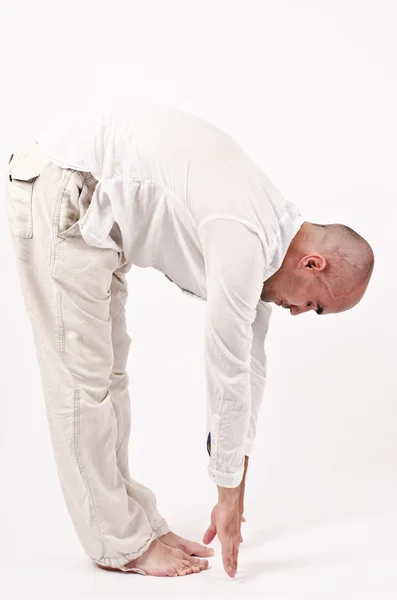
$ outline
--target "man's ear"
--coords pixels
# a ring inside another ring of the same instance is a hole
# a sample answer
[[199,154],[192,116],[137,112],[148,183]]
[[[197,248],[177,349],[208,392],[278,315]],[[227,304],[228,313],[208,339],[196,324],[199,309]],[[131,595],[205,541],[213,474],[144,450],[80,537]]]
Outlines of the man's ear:
[[301,258],[298,264],[299,268],[310,269],[317,271],[323,271],[326,266],[326,259],[322,255],[316,254],[311,254],[305,256]]

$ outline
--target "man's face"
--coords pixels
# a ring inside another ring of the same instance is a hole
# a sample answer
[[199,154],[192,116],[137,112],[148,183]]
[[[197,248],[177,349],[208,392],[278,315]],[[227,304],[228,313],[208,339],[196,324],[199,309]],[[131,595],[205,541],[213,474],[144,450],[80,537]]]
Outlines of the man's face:
[[319,314],[326,314],[332,312],[337,312],[333,307],[332,299],[330,299],[328,295],[324,293],[324,289],[318,285],[310,284],[304,281],[300,282],[299,281],[291,282],[291,279],[288,284],[275,286],[275,289],[270,290],[270,296],[265,285],[262,299],[269,302],[273,302],[279,306],[289,310],[291,315],[296,315],[301,314],[310,310],[314,310]]
[[287,264],[282,266],[274,275],[264,282],[261,299],[267,302],[272,302],[289,310],[291,315],[298,315],[311,310],[323,315],[345,311],[357,304],[362,295],[364,290],[357,290],[339,297],[334,296],[325,271],[326,262],[324,258],[318,255],[313,255],[302,259],[295,265]]

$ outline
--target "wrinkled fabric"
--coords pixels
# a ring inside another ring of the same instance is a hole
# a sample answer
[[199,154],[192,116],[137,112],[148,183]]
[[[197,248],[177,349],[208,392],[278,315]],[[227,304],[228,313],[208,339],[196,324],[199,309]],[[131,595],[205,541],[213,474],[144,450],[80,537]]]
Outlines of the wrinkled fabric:
[[9,221],[23,298],[31,322],[43,387],[46,411],[53,450],[63,495],[76,532],[86,554],[99,565],[145,574],[141,569],[125,566],[132,560],[142,555],[154,540],[171,530],[158,510],[156,498],[152,491],[131,477],[128,460],[128,447],[131,425],[127,364],[131,339],[127,332],[125,308],[128,295],[126,276],[131,267],[122,254],[113,249],[101,249],[87,245],[80,233],[79,226],[89,212],[96,182],[90,173],[60,168],[52,163],[35,142],[15,151],[8,165],[7,193]]
[[[260,298],[263,282],[279,269],[292,239],[304,222],[299,209],[292,203],[285,200],[263,172],[231,137],[210,123],[184,111],[160,105],[144,104],[105,112],[64,116],[46,127],[36,138],[50,159],[58,166],[92,172],[98,182],[86,217],[80,225],[81,234],[89,246],[122,250],[129,262],[140,267],[151,267],[163,273],[185,293],[207,302],[204,338],[204,352],[207,398],[207,428],[204,443],[210,438],[211,451],[208,472],[213,482],[224,487],[235,487],[242,481],[244,457],[252,452],[266,376],[266,362],[264,346],[271,310]],[[115,223],[121,229],[122,247],[110,234]]]

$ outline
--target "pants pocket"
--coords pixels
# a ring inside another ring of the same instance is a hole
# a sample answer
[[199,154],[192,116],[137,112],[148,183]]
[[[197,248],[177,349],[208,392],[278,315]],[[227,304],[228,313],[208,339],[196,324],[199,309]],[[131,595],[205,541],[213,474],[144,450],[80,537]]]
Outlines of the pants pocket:
[[39,175],[36,168],[23,160],[17,153],[11,156],[8,167],[7,196],[8,204],[7,202],[8,215],[11,233],[12,237],[29,238],[33,237],[32,203],[34,183]]
[[74,171],[65,170],[65,179],[62,185],[63,190],[59,200],[58,213],[58,231],[57,238],[55,243],[58,244],[70,237],[72,237],[80,234],[80,226],[82,222],[87,216],[92,203],[93,190],[89,188],[78,172]]

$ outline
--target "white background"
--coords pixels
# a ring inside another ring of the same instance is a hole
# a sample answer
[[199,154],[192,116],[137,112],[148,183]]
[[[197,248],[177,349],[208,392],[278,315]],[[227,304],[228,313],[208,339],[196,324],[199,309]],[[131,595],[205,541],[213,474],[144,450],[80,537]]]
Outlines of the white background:
[[[248,0],[120,1],[16,2],[0,4],[0,53],[2,84],[0,128],[0,157],[5,169],[10,150],[33,134],[51,113],[127,95],[172,105],[199,115],[227,131],[242,145],[288,199],[297,203],[308,222],[343,222],[364,235],[374,248],[377,264],[367,293],[359,305],[346,313],[319,317],[312,312],[296,317],[275,306],[267,342],[269,377],[255,446],[247,477],[245,518],[238,576],[231,581],[223,571],[218,541],[209,571],[177,579],[155,578],[104,572],[93,565],[81,548],[63,502],[52,453],[30,325],[23,305],[3,201],[0,214],[1,288],[1,354],[0,487],[0,593],[8,598],[82,598],[86,596],[255,596],[290,599],[329,598],[395,598],[397,593],[397,499],[396,272],[395,251],[397,220],[396,195],[397,99],[396,52],[397,5],[391,0],[358,1]],[[206,470],[204,373],[202,364],[204,303],[188,298],[157,272],[135,268],[130,273],[129,328],[133,340],[129,365],[133,416],[130,455],[132,476],[155,490],[160,510],[176,533],[201,541],[217,496]]]

